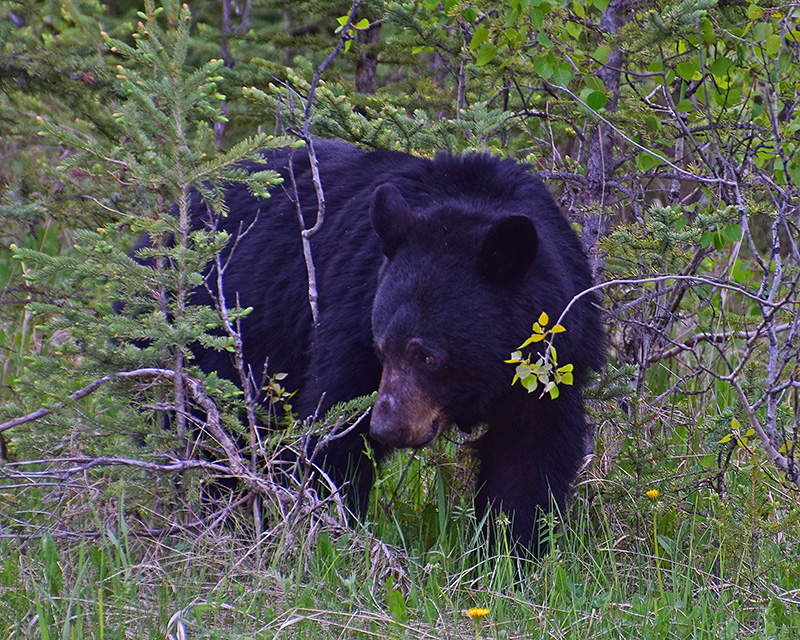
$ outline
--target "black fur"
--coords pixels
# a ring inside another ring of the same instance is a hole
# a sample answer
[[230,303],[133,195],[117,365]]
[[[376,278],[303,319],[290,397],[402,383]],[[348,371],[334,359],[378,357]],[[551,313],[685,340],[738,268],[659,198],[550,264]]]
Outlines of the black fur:
[[[575,364],[576,387],[563,386],[556,401],[511,385],[513,366],[503,363],[528,335],[542,310],[554,321],[575,294],[591,286],[589,270],[576,235],[542,182],[517,164],[483,155],[456,157],[444,154],[431,161],[391,151],[366,152],[340,142],[315,142],[327,207],[325,223],[312,241],[319,293],[319,326],[312,327],[299,227],[288,166],[290,156],[307,226],[312,226],[318,208],[305,149],[265,152],[269,164],[286,178],[268,201],[254,198],[238,185],[227,190],[230,215],[218,224],[233,233],[259,215],[257,224],[239,243],[225,277],[227,299],[255,309],[242,324],[246,358],[256,372],[269,355],[269,372],[287,372],[286,387],[299,389],[294,405],[302,416],[313,414],[324,395],[321,408],[376,391],[381,386],[374,413],[373,444],[380,459],[394,445],[419,445],[447,421],[468,432],[476,423],[487,422],[488,430],[476,447],[480,462],[476,500],[479,515],[492,507],[512,515],[514,539],[538,551],[537,519],[553,498],[562,506],[584,455],[587,431],[579,389],[588,368],[598,369],[604,361],[600,314],[593,296],[582,297],[563,321],[567,331],[556,338],[559,362]],[[372,465],[362,452],[364,430],[336,443],[326,453],[326,468],[340,482],[350,466],[354,502],[363,505],[372,482]],[[228,352],[204,351],[197,356],[201,368],[237,380]],[[430,425],[409,425],[410,416],[432,416]],[[196,302],[208,303],[206,293],[198,291]],[[197,203],[194,214],[200,218],[205,212]]]

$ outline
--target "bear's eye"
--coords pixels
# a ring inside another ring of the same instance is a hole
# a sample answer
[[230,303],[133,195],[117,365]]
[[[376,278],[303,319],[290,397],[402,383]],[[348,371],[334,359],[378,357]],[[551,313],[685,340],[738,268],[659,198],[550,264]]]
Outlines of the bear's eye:
[[439,368],[441,364],[441,358],[432,350],[426,347],[419,338],[413,338],[408,343],[406,351],[406,357],[412,362],[422,365],[431,370]]

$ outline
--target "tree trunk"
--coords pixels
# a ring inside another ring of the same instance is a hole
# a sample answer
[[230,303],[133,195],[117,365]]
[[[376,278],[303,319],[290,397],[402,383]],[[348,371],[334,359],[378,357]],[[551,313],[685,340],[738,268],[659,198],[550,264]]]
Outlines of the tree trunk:
[[[613,174],[615,139],[613,131],[608,125],[598,123],[591,127],[587,153],[587,176],[589,183],[589,191],[585,202],[587,206],[582,222],[582,244],[589,258],[595,280],[600,280],[604,267],[604,256],[598,251],[598,243],[609,231],[609,217],[604,208],[607,183]],[[615,114],[618,105],[622,62],[622,53],[618,47],[612,46],[606,65],[597,73],[610,95],[604,111],[608,114]],[[628,13],[628,0],[612,0],[601,16],[601,27],[608,35],[616,34],[626,21]]]
[[380,42],[381,24],[377,23],[364,30],[359,30],[357,34],[357,41],[359,49],[359,54],[356,66],[355,82],[356,92],[364,94],[375,94],[377,87],[377,65],[378,61],[375,45]]

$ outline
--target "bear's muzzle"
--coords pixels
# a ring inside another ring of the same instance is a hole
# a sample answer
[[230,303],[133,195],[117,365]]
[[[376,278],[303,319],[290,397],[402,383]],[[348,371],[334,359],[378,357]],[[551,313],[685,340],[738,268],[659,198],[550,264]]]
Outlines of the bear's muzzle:
[[425,446],[435,439],[448,423],[442,415],[442,408],[426,393],[416,383],[413,377],[400,370],[385,367],[370,420],[370,436],[381,443],[396,448],[417,448]]

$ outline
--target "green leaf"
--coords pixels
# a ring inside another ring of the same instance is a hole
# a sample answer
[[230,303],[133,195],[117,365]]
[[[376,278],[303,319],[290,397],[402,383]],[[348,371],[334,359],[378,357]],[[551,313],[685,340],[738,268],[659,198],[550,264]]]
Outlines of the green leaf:
[[742,237],[742,229],[741,225],[737,224],[731,224],[724,228],[724,233],[727,238],[733,242],[738,242]]
[[637,168],[641,171],[647,171],[663,163],[663,155],[657,151],[650,152],[652,153],[644,152],[640,153],[637,157],[637,162],[636,160]]
[[550,55],[545,56],[540,56],[534,59],[534,71],[544,80],[549,80],[554,73],[554,69],[550,62]]
[[476,66],[483,66],[489,63],[497,54],[497,47],[490,43],[485,43],[481,45],[476,58]]
[[555,80],[562,86],[567,86],[571,82],[575,75],[573,70],[569,63],[564,63],[556,70],[555,74]]
[[50,594],[56,596],[59,594],[63,585],[63,575],[59,560],[58,550],[54,541],[49,535],[45,535],[41,540],[41,553]]
[[504,26],[509,27],[515,24],[519,17],[521,12],[520,12],[519,8],[511,8],[506,15]]
[[800,165],[792,165],[789,169],[790,174],[793,182],[795,186],[800,185]]
[[718,78],[722,78],[728,75],[730,69],[733,65],[732,61],[726,57],[722,57],[718,58],[713,62],[711,66],[711,70],[714,76]]
[[469,49],[473,51],[477,50],[479,46],[487,41],[489,36],[489,32],[488,28],[484,27],[478,27],[469,45]]
[[748,19],[753,20],[760,19],[763,15],[763,10],[755,4],[750,4],[747,10],[747,15]]
[[689,62],[677,64],[675,69],[676,73],[685,81],[691,81],[699,69],[699,61],[695,58]]
[[760,22],[755,25],[753,32],[753,37],[755,42],[760,42],[766,39],[768,35],[772,33],[772,25],[767,22]]
[[583,32],[583,28],[579,25],[575,23],[571,22],[567,22],[565,28],[568,34],[574,39],[579,40]]
[[656,537],[660,546],[664,549],[670,554],[672,553],[674,547],[674,543],[672,539],[665,536],[659,533]]
[[716,39],[716,35],[714,30],[713,23],[706,16],[700,21],[701,29],[702,39],[704,43],[708,44],[713,43]]
[[765,49],[768,55],[772,56],[776,54],[780,50],[782,43],[782,38],[780,34],[770,33],[766,38]]
[[731,272],[731,279],[738,284],[746,284],[751,281],[754,276],[753,271],[747,267],[747,265],[740,260],[737,259]]
[[400,591],[395,589],[391,589],[387,591],[386,598],[386,604],[392,619],[398,622],[402,622],[406,619],[407,607],[405,599]]
[[731,90],[720,92],[714,92],[714,102],[723,108],[730,108],[737,107],[740,105],[742,98],[742,94],[740,90],[736,89],[729,89]]
[[606,94],[598,91],[594,91],[588,95],[585,101],[587,106],[593,110],[597,111],[601,109],[608,102],[608,98]]
[[551,39],[546,35],[544,31],[539,31],[537,38],[537,42],[543,47],[549,49],[553,48],[553,43]]
[[597,48],[594,53],[593,56],[599,63],[604,64],[608,63],[608,58],[611,51],[611,47],[607,45],[602,45]]

